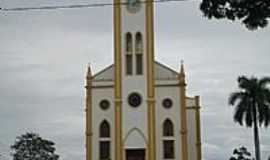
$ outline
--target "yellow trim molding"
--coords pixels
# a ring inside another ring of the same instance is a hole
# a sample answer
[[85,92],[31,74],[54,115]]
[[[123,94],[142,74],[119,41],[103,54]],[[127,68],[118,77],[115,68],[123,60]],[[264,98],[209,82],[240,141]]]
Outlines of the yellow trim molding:
[[201,143],[201,129],[200,114],[200,98],[199,96],[195,96],[195,103],[196,109],[195,113],[196,117],[196,139],[197,155],[197,160],[201,160],[202,158]]
[[[121,102],[122,96],[122,67],[121,62],[122,64],[121,57],[121,5],[114,5],[114,11],[113,9],[114,17],[114,56],[115,68],[114,73],[115,77],[114,80],[114,84],[115,108],[115,160],[122,160],[123,157],[122,152],[123,154],[122,141],[122,100]],[[114,4],[120,4],[121,0],[114,0]]]
[[147,73],[147,96],[148,102],[147,100],[148,106],[147,110],[148,114],[148,140],[147,155],[146,159],[149,160],[156,160],[156,138],[155,131],[156,133],[155,124],[156,124],[155,119],[155,90],[154,77],[155,79],[154,72],[154,21],[153,16],[154,18],[154,13],[153,0],[146,0],[145,6],[145,10],[146,14],[145,13],[146,19],[145,17],[146,23],[146,45]]
[[86,83],[86,87],[85,85],[86,91],[86,100],[85,104],[86,106],[85,110],[86,114],[86,133],[85,131],[86,137],[86,160],[92,160],[92,78],[90,66],[88,66],[87,70]]
[[181,136],[181,149],[180,153],[182,153],[182,160],[188,160],[188,148],[187,131],[187,113],[186,108],[187,110],[186,101],[186,84],[185,77],[184,68],[183,64],[181,64],[181,68],[180,70],[179,77],[180,95],[180,102],[181,100],[180,107],[180,112],[181,128],[181,132],[180,130]]

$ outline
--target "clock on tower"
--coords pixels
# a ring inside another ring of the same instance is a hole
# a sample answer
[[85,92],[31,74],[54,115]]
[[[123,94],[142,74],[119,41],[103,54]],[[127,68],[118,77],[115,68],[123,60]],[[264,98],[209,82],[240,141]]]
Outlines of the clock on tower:
[[130,13],[134,13],[138,12],[141,8],[141,1],[139,0],[127,0],[127,4],[125,5],[127,5],[127,9]]

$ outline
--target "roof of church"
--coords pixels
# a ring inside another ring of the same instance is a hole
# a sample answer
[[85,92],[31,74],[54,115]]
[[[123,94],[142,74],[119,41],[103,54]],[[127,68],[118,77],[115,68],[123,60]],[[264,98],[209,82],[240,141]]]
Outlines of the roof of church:
[[[155,61],[155,79],[158,80],[176,80],[178,77],[178,72],[177,72],[174,70],[159,62]],[[102,70],[98,72],[93,76],[93,80],[96,81],[113,81],[114,79],[114,64],[111,64]]]

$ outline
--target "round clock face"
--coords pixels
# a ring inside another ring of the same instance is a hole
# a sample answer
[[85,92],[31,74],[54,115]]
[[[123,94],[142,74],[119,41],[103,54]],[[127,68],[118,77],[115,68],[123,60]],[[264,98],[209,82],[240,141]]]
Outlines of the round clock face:
[[141,1],[139,0],[127,0],[127,10],[131,13],[135,13],[139,11],[141,7]]

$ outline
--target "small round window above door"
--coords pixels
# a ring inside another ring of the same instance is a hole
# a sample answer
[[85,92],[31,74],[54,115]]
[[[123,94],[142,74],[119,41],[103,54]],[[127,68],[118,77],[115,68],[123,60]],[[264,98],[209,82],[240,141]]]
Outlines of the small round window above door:
[[101,100],[99,104],[99,105],[102,110],[106,110],[109,109],[110,105],[110,102],[108,100],[104,99],[105,100]]
[[173,104],[173,101],[169,98],[165,98],[162,102],[163,107],[167,109],[171,108]]
[[137,107],[141,104],[142,100],[141,96],[137,93],[131,93],[128,97],[128,104],[133,107]]

